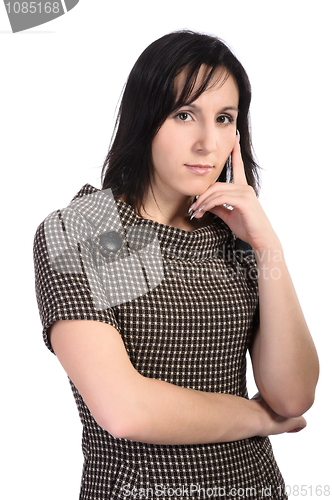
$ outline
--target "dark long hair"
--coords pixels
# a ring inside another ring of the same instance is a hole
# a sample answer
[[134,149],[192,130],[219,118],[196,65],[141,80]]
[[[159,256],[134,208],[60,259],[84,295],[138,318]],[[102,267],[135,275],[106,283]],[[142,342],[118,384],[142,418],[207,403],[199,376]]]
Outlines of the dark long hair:
[[[155,41],[146,48],[136,62],[128,78],[120,106],[112,143],[104,163],[102,171],[103,182],[102,189],[111,188],[115,199],[123,197],[139,214],[148,188],[151,184],[153,169],[151,154],[151,143],[158,130],[170,114],[184,105],[188,105],[200,96],[207,88],[216,70],[222,67],[235,78],[239,91],[239,110],[237,125],[241,139],[241,149],[248,184],[252,186],[258,196],[259,186],[258,166],[254,159],[251,137],[249,111],[251,96],[251,86],[247,75],[242,65],[225,44],[215,37],[186,30],[170,33]],[[181,94],[176,102],[174,92],[174,79],[182,70],[186,70],[186,80]],[[203,64],[209,68],[209,72],[197,91],[193,92],[198,73]],[[232,174],[230,160],[228,159],[218,181],[232,181]]]

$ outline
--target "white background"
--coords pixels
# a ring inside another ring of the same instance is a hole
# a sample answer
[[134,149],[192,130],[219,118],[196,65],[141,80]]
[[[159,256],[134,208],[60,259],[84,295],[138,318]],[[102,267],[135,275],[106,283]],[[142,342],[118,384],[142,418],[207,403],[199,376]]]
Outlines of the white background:
[[[294,498],[297,486],[307,485],[298,496],[321,498],[317,486],[329,485],[332,497],[330,396],[331,370],[331,152],[331,34],[329,1],[212,0],[205,2],[170,0],[163,2],[145,0],[135,1],[82,0],[69,13],[44,25],[12,35],[4,4],[0,4],[1,94],[1,138],[0,159],[2,184],[1,207],[2,244],[1,249],[2,306],[1,367],[1,452],[4,463],[1,468],[0,494],[2,499],[65,500],[78,499],[82,461],[80,445],[81,428],[77,411],[66,376],[56,358],[44,347],[35,296],[32,251],[33,236],[38,224],[53,210],[64,207],[86,182],[100,188],[100,170],[109,146],[118,99],[131,67],[145,47],[157,38],[173,30],[185,28],[215,34],[227,42],[246,68],[253,87],[252,118],[254,147],[260,164],[264,169],[261,201],[283,245],[289,267],[309,326],[320,356],[321,373],[314,406],[306,414],[308,427],[299,433],[271,437],[277,461]],[[253,396],[255,389],[249,374],[249,394]]]

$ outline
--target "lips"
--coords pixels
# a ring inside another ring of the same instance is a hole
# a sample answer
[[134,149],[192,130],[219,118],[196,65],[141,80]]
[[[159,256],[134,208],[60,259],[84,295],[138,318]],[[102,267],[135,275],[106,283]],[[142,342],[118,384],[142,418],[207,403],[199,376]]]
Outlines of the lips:
[[213,167],[214,166],[206,165],[195,164],[191,165],[185,164],[185,167],[192,172],[199,175],[203,175],[208,173],[212,171]]

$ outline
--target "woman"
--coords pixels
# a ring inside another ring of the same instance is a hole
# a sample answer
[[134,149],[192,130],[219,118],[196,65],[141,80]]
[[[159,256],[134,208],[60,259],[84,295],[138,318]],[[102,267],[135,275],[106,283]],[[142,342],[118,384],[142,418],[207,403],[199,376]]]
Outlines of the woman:
[[[318,359],[285,263],[280,242],[258,201],[258,168],[253,158],[249,128],[250,83],[244,69],[228,48],[217,38],[188,31],[171,33],[152,43],[138,59],[128,79],[121,104],[116,134],[104,165],[103,190],[85,185],[66,209],[52,213],[38,228],[35,241],[36,287],[46,345],[55,353],[69,376],[82,421],[84,464],[80,499],[138,498],[205,498],[214,496],[286,498],[283,480],[273,455],[268,435],[299,431],[307,424],[302,415],[312,405],[318,376]],[[246,386],[246,352],[249,348],[259,393],[249,401]]]

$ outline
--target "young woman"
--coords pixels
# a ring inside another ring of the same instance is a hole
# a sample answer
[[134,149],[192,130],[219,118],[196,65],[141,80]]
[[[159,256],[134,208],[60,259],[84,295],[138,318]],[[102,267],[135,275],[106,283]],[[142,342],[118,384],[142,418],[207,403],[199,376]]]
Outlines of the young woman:
[[[152,43],[139,58],[129,76],[121,104],[116,133],[104,165],[102,191],[85,184],[67,208],[50,215],[38,228],[35,239],[36,287],[46,345],[56,354],[69,377],[83,425],[84,464],[80,500],[135,498],[202,498],[223,496],[286,498],[283,480],[273,455],[268,435],[299,431],[307,424],[302,415],[312,405],[318,376],[318,359],[285,263],[281,244],[258,200],[258,168],[253,158],[249,125],[250,85],[246,72],[231,51],[217,38],[188,31],[171,33]],[[246,386],[246,353],[249,348],[258,394],[249,401]]]

